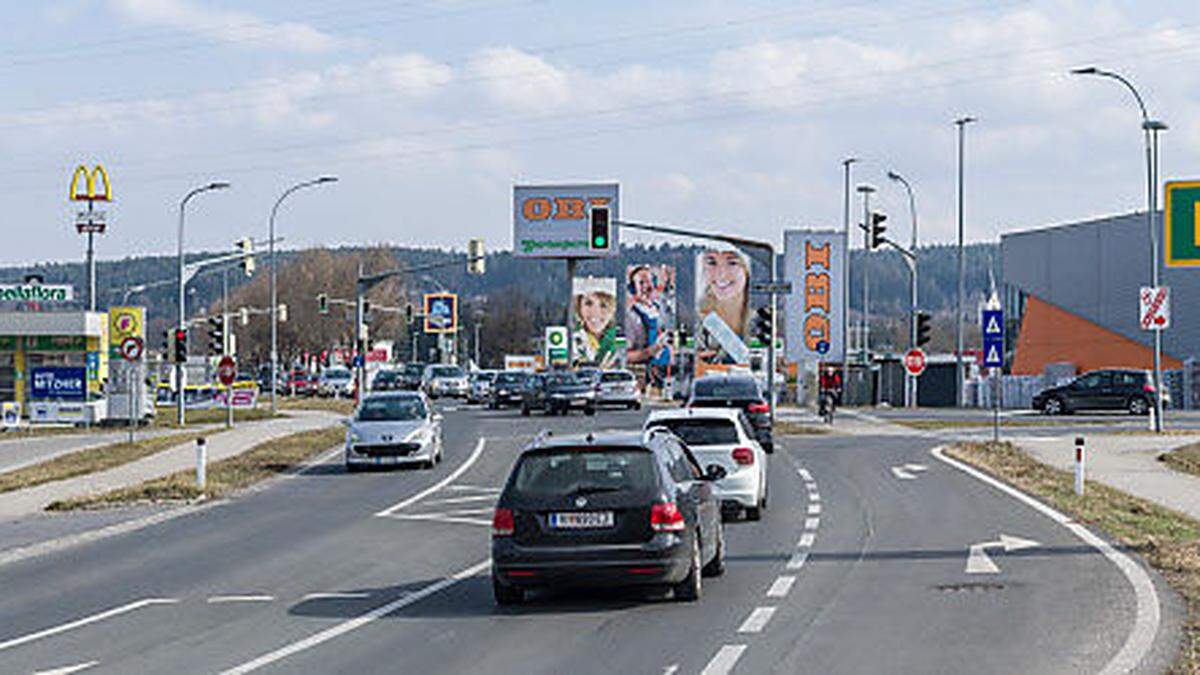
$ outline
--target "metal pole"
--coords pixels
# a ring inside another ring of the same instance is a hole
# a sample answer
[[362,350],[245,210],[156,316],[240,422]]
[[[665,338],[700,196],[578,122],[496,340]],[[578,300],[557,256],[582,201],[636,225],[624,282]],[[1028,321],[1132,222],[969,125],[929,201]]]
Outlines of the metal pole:
[[843,385],[848,381],[849,339],[850,277],[850,261],[851,197],[850,193],[851,179],[851,165],[856,162],[856,158],[843,159],[844,175],[843,232],[844,244],[844,258],[842,283],[843,301],[842,330],[843,342],[842,379]]
[[[364,288],[362,282],[356,282],[354,342],[355,362],[357,401],[361,402],[365,389],[364,375],[365,359],[364,349],[365,343],[363,332],[364,318]],[[362,279],[363,275],[362,263],[360,262],[358,268],[358,278]]]
[[474,360],[477,368],[481,368],[480,353],[480,322],[477,317],[474,328]]
[[[222,272],[222,356],[231,356],[229,346],[231,341],[228,305],[228,266],[223,266]],[[233,382],[227,386],[227,405],[226,428],[233,428]]]
[[[94,251],[94,233],[89,230],[87,242],[87,253],[88,283],[89,311],[95,312],[97,304],[96,301],[96,271]],[[89,200],[89,212],[91,209],[91,203]]]
[[976,119],[970,117],[963,117],[954,121],[958,128],[957,207],[957,280],[955,332],[956,338],[956,390],[957,400],[960,407],[964,404],[964,366],[963,317],[965,262],[964,257],[964,165],[965,127]]
[[129,412],[128,443],[134,444],[135,416],[134,410],[135,400],[134,391],[136,379],[139,374],[138,362],[127,361],[127,371],[129,407]]
[[[863,196],[864,257],[862,278],[863,282],[863,309],[861,322],[860,339],[863,361],[869,368],[870,362],[870,349],[869,326],[870,316],[869,293],[869,265],[868,256],[870,252],[870,207],[869,202],[870,194],[875,190],[871,186],[861,185],[857,189]],[[872,393],[872,402],[875,397]]]
[[[776,359],[777,323],[777,291],[771,290],[770,297],[771,320],[768,350],[768,366],[767,381],[769,393],[768,397],[769,405],[769,418],[773,429],[775,423],[777,400],[775,381]],[[772,251],[770,269],[770,281],[773,290],[777,281],[777,257]]]
[[[1148,144],[1152,142],[1152,149],[1148,146],[1148,192],[1149,202],[1148,206],[1151,247],[1152,286],[1156,288],[1160,285],[1159,264],[1159,248],[1157,216],[1158,148],[1158,132],[1164,125],[1145,121]],[[1154,432],[1161,433],[1163,429],[1163,396],[1165,385],[1162,370],[1162,330],[1154,330],[1154,375],[1155,401]]]
[[568,296],[568,301],[566,304],[565,323],[567,335],[568,367],[573,367],[574,363],[574,338],[572,309],[573,301],[573,297],[572,288],[575,275],[576,259],[572,258],[566,258],[566,268]]
[[[187,194],[180,204],[178,227],[177,257],[178,267],[178,314],[177,329],[186,331],[184,266],[183,241],[186,202],[197,192],[193,191]],[[180,427],[185,426],[184,378],[186,353],[182,355],[176,354],[175,371],[176,375],[177,423]]]

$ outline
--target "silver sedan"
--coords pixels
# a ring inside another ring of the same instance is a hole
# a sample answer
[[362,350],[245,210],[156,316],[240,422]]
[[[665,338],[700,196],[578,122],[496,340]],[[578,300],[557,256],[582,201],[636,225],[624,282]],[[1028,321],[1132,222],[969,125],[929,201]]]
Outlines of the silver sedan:
[[442,415],[434,411],[423,393],[402,391],[369,394],[358,407],[353,417],[346,421],[345,461],[348,470],[377,466],[389,466],[405,464],[419,464],[427,468],[433,468],[443,455]]

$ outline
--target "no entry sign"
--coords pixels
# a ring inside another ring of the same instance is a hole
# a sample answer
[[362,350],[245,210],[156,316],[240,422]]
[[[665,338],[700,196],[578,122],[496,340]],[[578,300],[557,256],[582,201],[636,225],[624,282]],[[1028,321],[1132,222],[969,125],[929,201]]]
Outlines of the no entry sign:
[[222,357],[218,365],[218,378],[221,383],[226,386],[230,386],[235,381],[237,373],[235,361],[232,356],[227,355]]
[[903,360],[904,366],[907,372],[913,376],[920,376],[926,368],[926,354],[919,348],[913,348],[906,353]]

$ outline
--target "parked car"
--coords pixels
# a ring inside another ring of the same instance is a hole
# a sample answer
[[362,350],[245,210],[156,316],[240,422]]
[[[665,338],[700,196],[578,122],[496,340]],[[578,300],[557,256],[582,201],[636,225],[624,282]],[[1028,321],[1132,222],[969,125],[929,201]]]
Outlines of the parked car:
[[378,372],[374,377],[369,388],[373,391],[399,391],[404,390],[403,381],[403,371],[399,369],[385,369]]
[[626,370],[606,370],[601,373],[595,386],[597,405],[610,405],[623,406],[633,410],[641,409],[641,397],[634,374]]
[[[1089,372],[1079,376],[1067,384],[1043,390],[1033,397],[1032,404],[1034,408],[1048,415],[1070,414],[1082,410],[1124,410],[1135,415],[1147,415],[1155,404],[1155,392],[1152,375],[1148,371],[1131,369],[1108,369]],[[1169,396],[1163,395],[1164,406],[1169,405]]]
[[406,390],[419,390],[422,385],[426,364],[417,362],[405,364],[402,377],[402,388]]
[[364,467],[418,463],[432,469],[443,456],[442,416],[434,411],[424,394],[419,392],[389,392],[368,394],[359,405],[353,417],[346,421],[345,461],[347,469],[351,471]]
[[594,415],[596,410],[595,392],[591,384],[578,378],[574,372],[562,370],[532,375],[524,388],[521,412],[527,416],[534,410],[543,410],[549,415],[561,414],[566,416],[572,408],[581,410],[587,415]]
[[428,396],[435,399],[443,396],[447,396],[466,399],[468,387],[467,377],[461,366],[432,364],[425,367],[421,388]]
[[482,370],[474,372],[470,375],[467,397],[468,403],[484,403],[490,399],[490,393],[492,384],[496,378],[497,372],[493,370]]
[[755,437],[767,452],[773,452],[773,438],[770,414],[770,408],[753,376],[738,374],[713,374],[701,377],[693,381],[686,406],[690,408],[730,408],[742,410],[752,424]]
[[318,392],[318,386],[316,378],[306,371],[300,370],[296,370],[286,375],[282,380],[280,393],[293,396],[315,396]]
[[648,432],[556,437],[541,435],[517,460],[498,499],[492,520],[492,579],[494,598],[500,606],[521,603],[529,590],[538,588],[636,586],[671,589],[676,600],[695,601],[702,593],[702,576],[718,576],[724,572],[725,538],[713,483],[724,477],[723,469],[715,464],[704,471],[692,452],[674,435],[660,428]]
[[582,381],[586,382],[594,386],[598,384],[603,370],[600,368],[592,366],[582,366],[575,369],[576,376]]
[[324,369],[318,378],[318,394],[323,397],[353,397],[355,388],[355,378],[348,368],[332,367]]
[[767,454],[755,437],[751,424],[741,410],[730,408],[687,408],[654,411],[647,419],[644,428],[664,427],[680,438],[703,465],[718,464],[725,470],[726,476],[713,484],[724,513],[731,515],[743,513],[747,520],[758,521],[766,507],[768,495]]
[[525,384],[529,376],[525,371],[505,371],[497,372],[496,378],[491,387],[488,403],[489,409],[495,409],[518,406],[522,403]]

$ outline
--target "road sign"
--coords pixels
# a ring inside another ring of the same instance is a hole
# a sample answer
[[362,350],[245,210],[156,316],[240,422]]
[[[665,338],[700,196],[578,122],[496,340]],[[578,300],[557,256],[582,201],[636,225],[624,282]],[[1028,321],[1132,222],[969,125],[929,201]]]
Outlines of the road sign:
[[1170,327],[1170,298],[1169,287],[1142,287],[1139,296],[1139,309],[1140,325],[1143,330],[1164,330]]
[[16,402],[6,402],[0,403],[0,426],[7,428],[14,428],[20,425],[20,404]]
[[1165,242],[1165,264],[1169,267],[1200,266],[1200,181],[1170,181],[1165,184],[1165,220],[1164,224]]
[[121,357],[125,360],[131,362],[137,361],[141,358],[144,348],[143,340],[137,337],[127,337],[121,342],[120,349]]
[[424,308],[425,312],[424,333],[456,333],[458,329],[458,296],[453,293],[429,293],[424,296]]
[[995,309],[984,309],[981,315],[981,330],[983,337],[983,366],[991,368],[999,368],[1003,366],[1005,349],[1004,342],[1004,324],[1003,311]]
[[567,364],[569,357],[568,353],[567,336],[568,332],[566,326],[547,326],[545,330],[545,343],[546,359],[549,365],[556,365]]
[[750,286],[753,293],[768,294],[772,293],[786,295],[792,293],[792,284],[786,281],[773,283],[766,282],[760,283],[755,283]]
[[997,338],[1002,339],[1004,335],[1003,324],[1003,314],[1002,310],[996,310],[983,310],[982,315],[982,332],[985,339],[992,338]]
[[218,378],[221,383],[226,386],[230,386],[236,379],[237,373],[235,359],[231,356],[226,355],[221,358],[217,370]]
[[915,377],[921,375],[925,369],[926,365],[926,354],[919,348],[913,348],[906,353],[903,360],[904,366],[907,372]]

